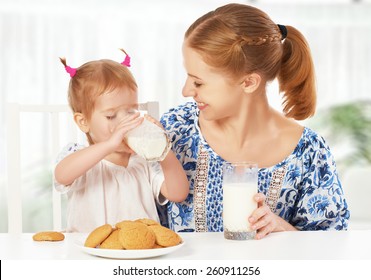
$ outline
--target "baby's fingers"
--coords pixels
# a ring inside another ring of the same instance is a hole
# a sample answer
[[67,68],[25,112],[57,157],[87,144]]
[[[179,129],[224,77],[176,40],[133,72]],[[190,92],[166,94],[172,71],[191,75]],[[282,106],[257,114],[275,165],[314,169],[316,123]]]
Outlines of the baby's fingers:
[[152,116],[145,114],[144,117],[149,121],[155,124],[161,128],[163,129],[163,127],[161,123],[157,120],[152,117]]
[[127,120],[129,119],[124,120],[124,119],[120,121],[120,123],[110,132],[117,132],[126,133],[131,130],[140,125],[143,121],[143,117],[136,117],[138,118]]

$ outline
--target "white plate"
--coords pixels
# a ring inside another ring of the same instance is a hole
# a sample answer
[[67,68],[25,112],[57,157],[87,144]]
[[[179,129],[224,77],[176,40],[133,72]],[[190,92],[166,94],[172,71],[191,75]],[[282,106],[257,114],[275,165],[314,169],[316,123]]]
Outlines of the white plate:
[[75,243],[82,251],[91,255],[107,258],[118,259],[142,259],[155,257],[160,256],[171,253],[179,249],[184,245],[184,241],[178,245],[170,247],[162,248],[151,249],[133,250],[128,250],[108,249],[104,249],[85,247],[83,241],[79,241]]

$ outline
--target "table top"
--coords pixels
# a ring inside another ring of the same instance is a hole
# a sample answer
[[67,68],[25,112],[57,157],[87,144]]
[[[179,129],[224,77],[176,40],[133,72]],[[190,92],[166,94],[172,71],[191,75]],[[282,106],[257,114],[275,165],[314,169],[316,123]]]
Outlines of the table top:
[[[261,240],[233,241],[224,239],[223,233],[179,233],[184,241],[184,245],[177,250],[165,255],[155,257],[150,259],[169,259],[178,260],[182,259],[197,260],[249,259],[254,260],[318,260],[322,259],[335,260],[371,259],[371,230],[350,230],[346,231],[279,232],[271,234]],[[45,259],[52,259],[56,260],[67,259],[73,260],[84,259],[105,259],[84,252],[77,244],[82,242],[87,235],[80,233],[65,233],[65,240],[58,242],[37,242],[32,239],[33,233],[26,233],[15,235],[0,232],[0,259]]]

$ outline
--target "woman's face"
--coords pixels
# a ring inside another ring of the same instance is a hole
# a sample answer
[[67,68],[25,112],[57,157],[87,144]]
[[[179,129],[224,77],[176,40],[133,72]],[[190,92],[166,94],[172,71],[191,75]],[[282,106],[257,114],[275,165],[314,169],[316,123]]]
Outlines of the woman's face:
[[206,64],[200,54],[193,49],[184,44],[183,48],[184,66],[187,72],[187,79],[183,89],[183,96],[188,97],[192,97],[197,103],[200,113],[205,119],[212,120],[228,117],[237,113],[236,111],[240,104],[244,93],[240,83],[236,82],[233,82],[220,72]]
[[[137,93],[127,88],[123,88],[119,89],[116,89],[111,92],[105,93],[99,96],[96,101],[90,120],[88,121],[89,125],[89,134],[93,142],[97,143],[108,140],[111,136],[116,126],[123,117],[134,112],[137,108],[138,101],[137,97]],[[123,142],[118,151],[121,152],[130,152],[128,146]]]

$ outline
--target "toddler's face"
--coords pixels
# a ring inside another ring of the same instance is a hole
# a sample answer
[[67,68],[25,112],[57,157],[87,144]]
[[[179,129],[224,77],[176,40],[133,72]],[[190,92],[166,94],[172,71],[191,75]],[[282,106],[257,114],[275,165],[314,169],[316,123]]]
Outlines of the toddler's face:
[[[135,112],[138,105],[137,93],[127,88],[120,88],[108,93],[105,93],[98,97],[95,103],[95,107],[89,121],[89,134],[95,144],[103,141],[107,141],[111,136],[116,126],[124,117]],[[130,152],[130,150],[124,141],[117,152]]]

